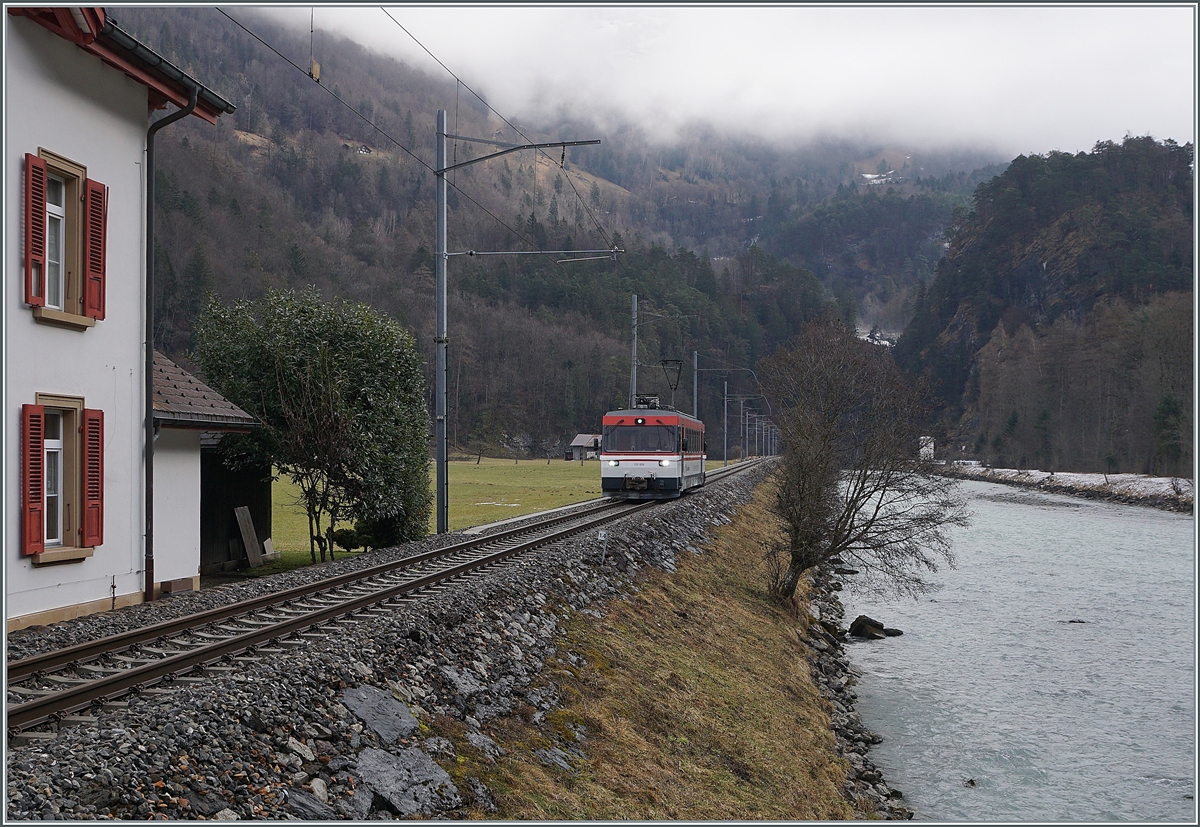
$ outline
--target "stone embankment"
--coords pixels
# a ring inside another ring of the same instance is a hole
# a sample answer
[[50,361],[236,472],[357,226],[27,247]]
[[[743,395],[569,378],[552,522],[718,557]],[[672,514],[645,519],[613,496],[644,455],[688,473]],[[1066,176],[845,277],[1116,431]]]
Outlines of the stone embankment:
[[[602,602],[628,591],[643,566],[674,571],[677,553],[699,551],[713,527],[725,524],[769,471],[764,467],[706,487],[700,492],[610,526],[606,550],[593,533],[495,568],[489,575],[437,588],[392,610],[376,610],[291,640],[281,654],[257,654],[203,680],[180,679],[168,688],[147,690],[79,719],[52,739],[12,741],[7,752],[7,819],[171,818],[356,820],[480,814],[496,810],[490,792],[477,777],[452,779],[443,767],[454,767],[459,750],[490,761],[503,751],[487,734],[489,719],[516,713],[536,723],[562,703],[554,683],[539,673],[555,654],[566,620],[575,612],[595,613]],[[840,748],[852,767],[845,794],[861,811],[908,818],[865,755],[872,737],[853,711],[853,675],[841,647],[840,605],[830,589],[813,600],[822,622],[810,629],[813,674],[829,694]],[[8,657],[68,644],[293,585],[319,573],[310,570],[152,603],[10,636]],[[538,754],[545,764],[565,767],[586,760],[586,732],[576,732]],[[327,566],[319,574],[378,562],[386,555],[406,556],[458,538],[445,536]],[[464,734],[454,742],[434,733],[448,720]]]
[[869,746],[883,742],[882,737],[866,728],[855,708],[857,695],[853,688],[861,674],[850,662],[845,650],[847,631],[844,620],[844,609],[836,593],[842,588],[840,563],[835,561],[811,574],[810,613],[807,635],[801,638],[810,650],[809,660],[814,681],[832,706],[831,725],[837,740],[837,751],[850,763],[850,772],[845,785],[846,794],[861,812],[866,805],[887,820],[905,820],[914,818],[914,812],[902,804],[903,794],[887,784],[881,772],[868,758]]
[[1038,490],[1044,492],[1119,503],[1147,506],[1177,512],[1192,513],[1194,502],[1194,485],[1190,479],[1130,474],[1107,474],[1056,473],[1031,470],[1008,469],[955,463],[944,465],[942,471],[946,476],[997,483]]

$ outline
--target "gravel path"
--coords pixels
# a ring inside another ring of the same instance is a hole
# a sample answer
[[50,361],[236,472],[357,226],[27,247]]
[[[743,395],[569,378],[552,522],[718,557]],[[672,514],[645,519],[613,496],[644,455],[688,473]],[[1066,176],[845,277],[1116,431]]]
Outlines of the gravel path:
[[[641,567],[649,565],[673,572],[677,553],[699,550],[712,526],[721,525],[769,471],[761,466],[656,509],[610,524],[605,565],[595,532],[558,544],[370,618],[329,624],[325,638],[306,638],[284,654],[259,657],[222,676],[132,696],[48,741],[9,748],[7,818],[207,818],[227,821],[252,818],[354,819],[452,815],[466,805],[491,806],[489,792],[475,780],[459,790],[437,763],[455,760],[451,742],[423,735],[421,723],[436,715],[454,716],[467,724],[467,742],[485,753],[497,748],[481,730],[484,721],[528,704],[537,720],[558,703],[553,689],[529,689],[572,611],[595,612],[598,604],[627,590]],[[424,551],[460,539],[453,534],[315,567],[10,635],[8,657],[55,648],[295,585],[334,573]],[[547,749],[547,762],[566,761],[567,752]]]

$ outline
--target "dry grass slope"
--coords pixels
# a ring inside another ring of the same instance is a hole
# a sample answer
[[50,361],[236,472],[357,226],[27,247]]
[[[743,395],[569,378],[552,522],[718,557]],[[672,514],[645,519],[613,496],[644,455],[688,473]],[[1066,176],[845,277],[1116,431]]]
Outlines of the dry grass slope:
[[[643,578],[635,595],[610,605],[601,619],[575,614],[556,662],[548,663],[543,676],[557,684],[567,704],[535,726],[531,707],[491,724],[492,736],[509,751],[494,764],[462,739],[462,725],[442,718],[434,726],[454,739],[460,756],[451,771],[459,782],[476,775],[494,792],[499,813],[474,812],[475,816],[528,819],[852,819],[853,811],[839,794],[847,764],[835,755],[825,704],[812,683],[796,631],[803,623],[765,598],[761,548],[774,539],[779,527],[766,507],[766,487],[719,532],[712,547],[700,556],[684,555],[674,576],[655,570]],[[571,757],[573,772],[545,766],[532,751],[574,741],[574,732],[582,725],[584,759]],[[568,650],[587,658],[578,668],[567,661]]]

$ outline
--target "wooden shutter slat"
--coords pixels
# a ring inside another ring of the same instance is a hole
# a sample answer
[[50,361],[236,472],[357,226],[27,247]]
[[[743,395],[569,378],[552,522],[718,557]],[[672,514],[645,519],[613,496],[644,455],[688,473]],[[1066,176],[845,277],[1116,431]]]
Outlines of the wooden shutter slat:
[[108,191],[106,185],[89,178],[84,181],[84,211],[83,220],[84,242],[84,315],[100,320],[105,318],[107,209]]
[[28,152],[25,156],[25,192],[24,277],[25,281],[24,294],[26,303],[35,306],[45,306],[46,238],[47,227],[46,216],[46,190],[48,170],[45,161]]
[[84,547],[100,546],[103,542],[104,461],[103,454],[104,441],[103,412],[96,409],[83,409],[83,431],[81,465],[82,471],[82,499],[81,542]]
[[44,406],[25,403],[22,407],[22,553],[27,556],[41,553],[44,549]]

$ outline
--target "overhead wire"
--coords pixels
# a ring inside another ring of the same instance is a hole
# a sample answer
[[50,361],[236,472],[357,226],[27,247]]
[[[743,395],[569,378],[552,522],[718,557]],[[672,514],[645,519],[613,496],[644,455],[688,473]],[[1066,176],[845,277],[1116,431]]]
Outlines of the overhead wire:
[[[468,85],[385,8],[380,7],[384,14],[390,19],[431,58],[459,84],[473,95],[491,112],[528,143],[534,143],[531,139],[479,94]],[[610,236],[581,195],[568,172],[566,179],[578,200],[600,233],[606,245],[613,246]],[[544,149],[537,149],[539,153],[547,158],[551,163],[555,163],[553,158],[546,153]],[[563,152],[563,162],[559,164],[565,172],[565,146]]]
[[[423,167],[436,175],[438,171],[423,159],[405,147],[400,142],[323,84],[317,83],[322,89],[374,130]],[[452,182],[446,182],[452,187],[465,199],[476,206],[500,225],[536,251],[540,252],[537,244],[509,224]],[[306,77],[312,78],[310,72],[302,68],[257,34],[222,9],[218,8],[216,10],[265,47]]]

